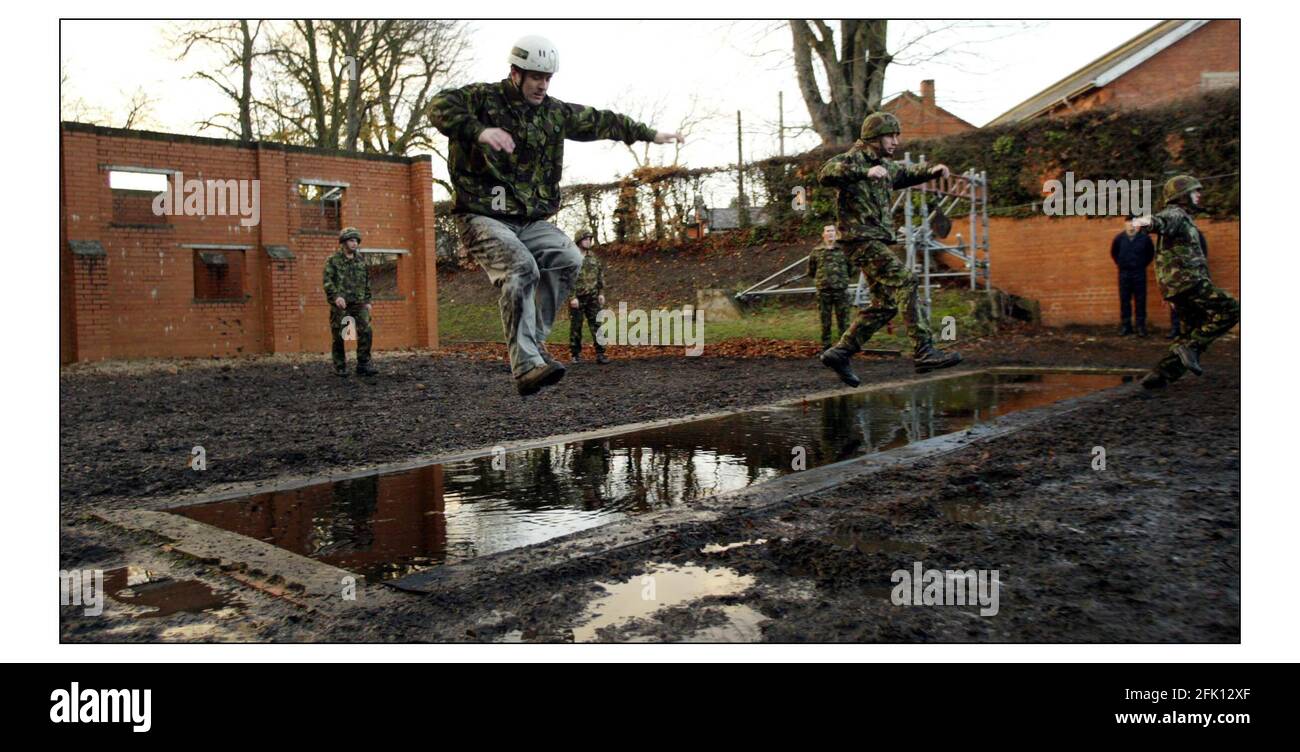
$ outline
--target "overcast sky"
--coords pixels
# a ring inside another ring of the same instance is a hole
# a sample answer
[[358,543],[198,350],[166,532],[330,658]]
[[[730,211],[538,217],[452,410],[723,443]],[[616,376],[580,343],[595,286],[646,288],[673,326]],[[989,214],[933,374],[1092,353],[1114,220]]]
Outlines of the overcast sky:
[[[472,61],[466,72],[466,81],[495,81],[507,75],[506,53],[517,36],[537,33],[551,38],[560,52],[560,71],[553,79],[550,94],[562,100],[627,111],[661,102],[665,118],[650,124],[669,131],[696,95],[703,107],[719,113],[706,131],[695,135],[682,153],[682,162],[699,167],[736,161],[736,110],[743,112],[746,160],[777,154],[778,92],[784,91],[786,126],[808,123],[808,114],[798,91],[790,58],[790,33],[781,21],[567,21],[470,21]],[[890,22],[890,50],[925,35],[886,71],[886,97],[904,90],[919,91],[920,80],[935,78],[939,106],[978,126],[1151,26],[1155,21],[1033,21],[965,22],[954,27],[943,21]],[[221,136],[217,131],[198,132],[195,122],[227,106],[213,85],[187,77],[212,62],[196,54],[179,61],[167,41],[167,21],[62,21],[61,58],[69,82],[65,95],[79,97],[91,106],[120,114],[123,101],[140,86],[156,99],[149,128],[163,131]],[[608,181],[636,166],[621,143],[568,143],[564,183]],[[787,154],[816,145],[815,135],[788,133]],[[650,147],[664,152],[671,161],[671,147]]]

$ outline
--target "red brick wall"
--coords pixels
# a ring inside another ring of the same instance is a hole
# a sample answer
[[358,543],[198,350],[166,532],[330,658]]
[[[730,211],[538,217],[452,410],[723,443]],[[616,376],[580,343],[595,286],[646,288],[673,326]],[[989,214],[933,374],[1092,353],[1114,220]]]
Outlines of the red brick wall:
[[[994,287],[1040,301],[1044,325],[1051,326],[1074,324],[1119,324],[1118,273],[1109,253],[1111,241],[1122,229],[1123,219],[1074,217],[1017,219],[990,217],[991,280]],[[1240,221],[1215,221],[1200,219],[1197,224],[1206,237],[1209,248],[1210,272],[1215,283],[1240,299]],[[1148,273],[1148,320],[1159,327],[1168,327],[1168,314],[1155,281],[1153,266]]]
[[[436,299],[436,277],[422,273],[424,263],[433,263],[434,245],[431,223],[411,208],[417,194],[431,194],[431,172],[427,158],[367,159],[324,151],[65,124],[61,130],[61,358],[63,362],[108,358],[223,356],[266,352],[329,351],[328,310],[320,288],[324,259],[338,247],[335,235],[306,233],[299,225],[297,181],[305,177],[349,183],[343,203],[343,223],[360,228],[366,246],[408,250],[397,269],[400,299],[375,301],[376,349],[436,345],[437,329],[427,327],[427,309]],[[113,222],[113,192],[109,189],[108,165],[180,170],[186,179],[261,179],[261,223],[245,228],[237,216],[169,216],[164,227],[122,226]],[[204,303],[195,300],[194,251],[183,244],[247,245],[240,274],[245,301]],[[92,263],[70,255],[68,240],[98,240],[108,254]],[[107,305],[106,323],[79,320],[97,309],[93,300],[81,300],[88,285],[102,285]],[[268,257],[266,245],[286,245],[297,258],[283,261]]]

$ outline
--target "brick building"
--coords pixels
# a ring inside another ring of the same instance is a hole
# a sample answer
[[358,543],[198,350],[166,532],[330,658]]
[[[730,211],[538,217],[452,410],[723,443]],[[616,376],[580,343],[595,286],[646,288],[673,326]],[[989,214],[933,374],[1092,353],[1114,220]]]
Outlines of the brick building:
[[973,130],[975,126],[940,107],[936,103],[934,80],[923,80],[920,87],[921,92],[919,96],[908,89],[882,104],[882,109],[895,115],[900,121],[904,139],[926,139],[942,137]]
[[[1056,217],[1023,218],[990,217],[991,284],[996,288],[1039,301],[1045,326],[1086,325],[1119,325],[1118,271],[1109,254],[1112,239],[1123,229],[1124,218]],[[1209,247],[1209,269],[1213,282],[1240,300],[1240,222],[1236,219],[1213,220],[1199,217],[1197,223]],[[1153,263],[1148,269],[1147,319],[1158,328],[1168,327],[1168,310],[1155,280]]]
[[1170,20],[1161,22],[995,118],[988,125],[1010,124],[1034,118],[1071,114],[1101,106],[1136,107],[1156,105],[1217,88],[1240,86],[1240,20],[1222,20]]
[[67,122],[60,124],[60,362],[155,357],[199,357],[262,353],[329,351],[328,306],[320,285],[324,262],[336,249],[339,227],[359,227],[374,290],[375,349],[438,346],[431,159],[349,153],[301,147],[108,128]]

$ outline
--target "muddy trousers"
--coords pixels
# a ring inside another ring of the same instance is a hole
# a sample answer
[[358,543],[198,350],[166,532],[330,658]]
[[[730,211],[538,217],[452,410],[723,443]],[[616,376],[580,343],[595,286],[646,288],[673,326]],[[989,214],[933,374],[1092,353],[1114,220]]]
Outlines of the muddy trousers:
[[1145,327],[1147,312],[1147,277],[1145,268],[1140,270],[1120,270],[1119,275],[1119,284],[1121,323],[1124,327],[1131,327],[1135,317],[1138,328]]
[[486,271],[492,284],[500,290],[499,305],[512,373],[517,377],[544,363],[541,353],[558,311],[566,305],[583,260],[582,254],[569,237],[550,222],[507,219],[466,213],[456,215],[461,242],[468,254]]
[[853,323],[836,344],[836,348],[851,354],[861,351],[871,336],[901,312],[914,353],[930,347],[933,338],[928,321],[920,312],[917,278],[897,256],[891,246],[878,240],[845,242],[846,252],[851,265],[862,270],[871,294],[870,305],[860,309]]
[[832,315],[837,320],[838,326],[837,333],[841,338],[846,330],[850,304],[848,290],[817,290],[821,332],[821,341],[823,349],[829,349],[832,345]]
[[1186,373],[1186,369],[1173,350],[1180,345],[1188,345],[1200,353],[1204,353],[1213,341],[1232,329],[1240,320],[1240,304],[1231,295],[1203,279],[1193,287],[1166,298],[1176,309],[1182,319],[1183,331],[1174,341],[1170,352],[1152,369],[1172,383]]
[[346,367],[346,353],[343,334],[349,316],[355,323],[357,350],[357,364],[362,365],[368,363],[371,357],[372,331],[371,315],[365,304],[355,303],[348,303],[345,311],[330,305],[330,324],[332,339],[332,359],[336,368]]
[[579,303],[578,309],[570,308],[570,353],[575,356],[581,352],[583,325],[585,319],[591,333],[591,337],[598,355],[605,353],[605,346],[596,335],[599,328],[597,317],[601,309],[597,295],[576,297]]

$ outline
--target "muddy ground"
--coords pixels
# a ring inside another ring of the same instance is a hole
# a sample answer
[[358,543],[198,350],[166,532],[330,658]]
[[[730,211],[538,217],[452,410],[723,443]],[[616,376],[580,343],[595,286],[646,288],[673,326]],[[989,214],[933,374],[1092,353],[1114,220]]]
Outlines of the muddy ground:
[[[1152,396],[1130,386],[1096,404],[952,454],[876,473],[819,494],[785,500],[768,512],[658,530],[653,542],[470,587],[422,596],[370,585],[357,607],[326,610],[169,551],[165,541],[124,533],[90,517],[95,510],[128,508],[146,498],[214,490],[237,481],[268,480],[632,422],[762,404],[836,387],[833,376],[808,359],[659,358],[580,366],[558,387],[525,402],[512,392],[504,362],[466,353],[379,355],[381,378],[336,380],[323,358],[74,367],[61,373],[61,568],[145,569],[157,576],[204,582],[225,600],[219,608],[154,618],[118,600],[101,617],[61,608],[62,638],[67,641],[567,641],[573,639],[648,640],[1112,642],[1235,642],[1240,636],[1240,388],[1238,344],[1234,337],[1205,356],[1209,373]],[[1159,355],[1164,340],[1121,339],[1099,331],[1017,332],[962,344],[969,369],[992,365],[1147,366]],[[689,566],[707,567],[735,588],[630,620],[591,633],[587,611],[612,582],[634,581],[647,571],[678,571]],[[942,569],[998,569],[1001,583],[999,615],[983,619],[967,608],[901,608],[889,602],[890,574],[917,561]],[[909,378],[908,362],[876,358],[856,364],[866,383]],[[189,449],[199,443],[208,450],[208,472],[188,471]],[[702,546],[758,540],[766,542],[705,554]],[[1094,446],[1107,448],[1107,470],[1092,470]]]

